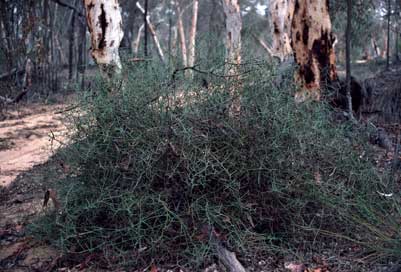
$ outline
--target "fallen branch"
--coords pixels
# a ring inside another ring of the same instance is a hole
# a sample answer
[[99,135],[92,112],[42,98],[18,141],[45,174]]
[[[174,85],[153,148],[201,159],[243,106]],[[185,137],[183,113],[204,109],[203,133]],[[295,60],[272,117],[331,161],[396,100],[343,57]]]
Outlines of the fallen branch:
[[245,268],[241,264],[236,257],[235,253],[228,250],[223,246],[219,243],[215,245],[217,255],[220,260],[227,268],[230,272],[246,272]]
[[213,227],[211,227],[209,232],[210,234],[210,241],[216,252],[216,254],[219,259],[230,272],[246,272],[246,271],[242,264],[240,263],[236,257],[235,253],[230,251],[224,247],[221,241],[218,237]]
[[174,81],[176,80],[176,76],[178,72],[182,72],[184,71],[191,70],[201,74],[204,74],[214,76],[220,78],[234,78],[247,74],[251,72],[251,70],[245,71],[243,73],[239,73],[230,75],[224,75],[218,74],[212,71],[206,71],[195,68],[199,65],[194,65],[196,66],[189,66],[175,69],[175,70],[172,75],[172,81]]
[[66,112],[71,111],[80,107],[82,105],[78,104],[76,105],[74,105],[65,109],[61,110],[55,112],[54,114],[61,114]]
[[272,50],[261,38],[257,36],[253,33],[252,34],[252,35],[257,42],[262,46],[269,55],[270,57],[274,57],[274,54]]
[[126,61],[133,62],[139,62],[152,61],[151,59],[139,58],[131,58]]

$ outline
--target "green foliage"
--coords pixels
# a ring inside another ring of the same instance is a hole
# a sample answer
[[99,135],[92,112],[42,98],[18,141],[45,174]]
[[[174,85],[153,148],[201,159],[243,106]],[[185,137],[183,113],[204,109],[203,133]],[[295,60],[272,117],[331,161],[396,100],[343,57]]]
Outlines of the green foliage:
[[[352,26],[351,42],[352,46],[352,53],[358,57],[363,54],[363,50],[371,45],[371,38],[374,37],[377,39],[381,37],[376,37],[377,33],[383,31],[381,28],[381,23],[380,16],[373,2],[365,0],[360,0],[356,1],[353,1],[352,8],[352,16],[351,20]],[[345,36],[347,13],[347,3],[343,0],[330,1],[330,13],[334,32],[338,37],[340,42],[343,42],[339,44],[340,48],[345,47]]]
[[[220,76],[220,66],[212,67],[208,75],[209,85],[207,89],[196,82],[185,79],[177,72],[174,82],[168,73],[158,66],[138,66],[129,70],[127,86],[118,94],[113,96],[106,93],[99,83],[97,96],[84,96],[85,107],[75,114],[73,144],[64,151],[65,162],[74,170],[68,177],[60,182],[58,190],[63,209],[61,215],[49,214],[32,226],[33,232],[67,250],[78,252],[103,252],[111,264],[117,262],[136,267],[150,264],[153,259],[160,262],[200,265],[210,260],[214,253],[204,230],[213,226],[228,247],[238,252],[259,253],[296,248],[301,245],[310,249],[318,242],[331,237],[340,237],[361,243],[387,256],[399,255],[399,219],[398,201],[377,194],[388,189],[365,154],[361,155],[363,136],[350,126],[334,124],[327,106],[322,103],[294,104],[293,97],[295,88],[289,75],[278,75],[275,69],[266,63],[252,61],[241,65],[241,82]],[[228,110],[231,100],[228,91],[234,89],[242,95],[241,116],[230,117]]]

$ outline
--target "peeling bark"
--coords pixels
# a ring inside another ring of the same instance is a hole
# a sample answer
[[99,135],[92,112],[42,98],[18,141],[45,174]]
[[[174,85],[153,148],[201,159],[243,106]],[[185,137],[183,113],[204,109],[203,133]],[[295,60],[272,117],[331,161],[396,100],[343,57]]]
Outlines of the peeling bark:
[[88,28],[91,35],[91,55],[99,66],[102,73],[103,77],[109,80],[115,79],[116,76],[121,74],[122,67],[119,55],[119,47],[123,37],[122,18],[118,0],[84,0]]
[[270,6],[270,13],[273,26],[273,54],[280,59],[281,63],[282,62],[287,59],[292,54],[291,41],[291,25],[293,17],[294,10],[295,4],[294,0],[273,0]]
[[291,31],[291,45],[294,52],[295,60],[299,67],[298,71],[296,75],[296,80],[302,85],[302,90],[295,95],[296,102],[301,102],[309,99],[316,100],[320,100],[321,92],[321,88],[337,79],[337,75],[335,63],[335,57],[334,46],[336,39],[332,31],[329,10],[329,5],[327,0],[295,0],[294,10]]

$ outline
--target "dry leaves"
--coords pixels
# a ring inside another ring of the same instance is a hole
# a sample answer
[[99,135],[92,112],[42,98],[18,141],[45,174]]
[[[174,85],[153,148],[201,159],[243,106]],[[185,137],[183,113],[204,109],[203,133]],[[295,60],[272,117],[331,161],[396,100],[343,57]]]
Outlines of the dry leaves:
[[323,267],[315,268],[305,268],[307,267],[303,264],[294,263],[290,262],[291,263],[285,263],[284,266],[287,269],[291,272],[329,272],[328,267],[327,269],[326,265],[323,265]]

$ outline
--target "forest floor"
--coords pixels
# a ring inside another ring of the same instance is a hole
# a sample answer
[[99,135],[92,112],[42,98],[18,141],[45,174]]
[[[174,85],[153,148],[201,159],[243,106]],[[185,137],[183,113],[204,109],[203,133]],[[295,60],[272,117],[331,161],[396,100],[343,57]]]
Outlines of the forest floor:
[[0,271],[47,271],[52,260],[55,260],[59,253],[55,250],[26,236],[24,227],[43,211],[43,199],[45,191],[51,187],[61,170],[57,161],[53,156],[61,142],[65,140],[63,136],[66,131],[65,123],[62,119],[62,115],[56,113],[68,105],[60,103],[51,104],[35,103],[10,107],[6,113],[5,120],[0,121]]
[[[38,271],[109,271],[91,267],[96,260],[90,256],[67,256],[46,243],[38,241],[27,235],[26,226],[50,208],[43,208],[44,195],[46,191],[52,188],[57,180],[64,175],[65,170],[62,163],[58,158],[57,151],[61,143],[66,141],[65,135],[67,129],[61,113],[70,103],[57,103],[52,104],[28,103],[7,109],[5,119],[0,122],[0,270],[7,272]],[[360,249],[351,245],[344,247],[337,245],[328,245],[314,253],[299,252],[286,258],[273,256],[264,258],[247,257],[248,271],[294,271],[298,272],[371,271],[401,271],[401,270],[389,270],[388,266],[377,265],[371,266],[369,262],[358,256]],[[169,270],[148,268],[143,270],[127,270],[131,271],[190,271],[173,268]],[[388,154],[383,151],[377,150],[381,161],[386,161]],[[215,263],[202,271],[221,271]],[[290,270],[285,268],[285,262],[290,262],[294,269]],[[300,268],[304,264],[311,269]]]
[[51,141],[50,135],[59,141],[63,141],[62,134],[66,128],[63,122],[60,114],[54,114],[64,105],[48,105],[34,104],[18,109],[16,108],[8,112],[6,120],[0,122],[0,186],[7,186],[11,184],[19,174],[30,169],[35,165],[46,162],[53,151],[57,149],[59,142],[55,141]]

